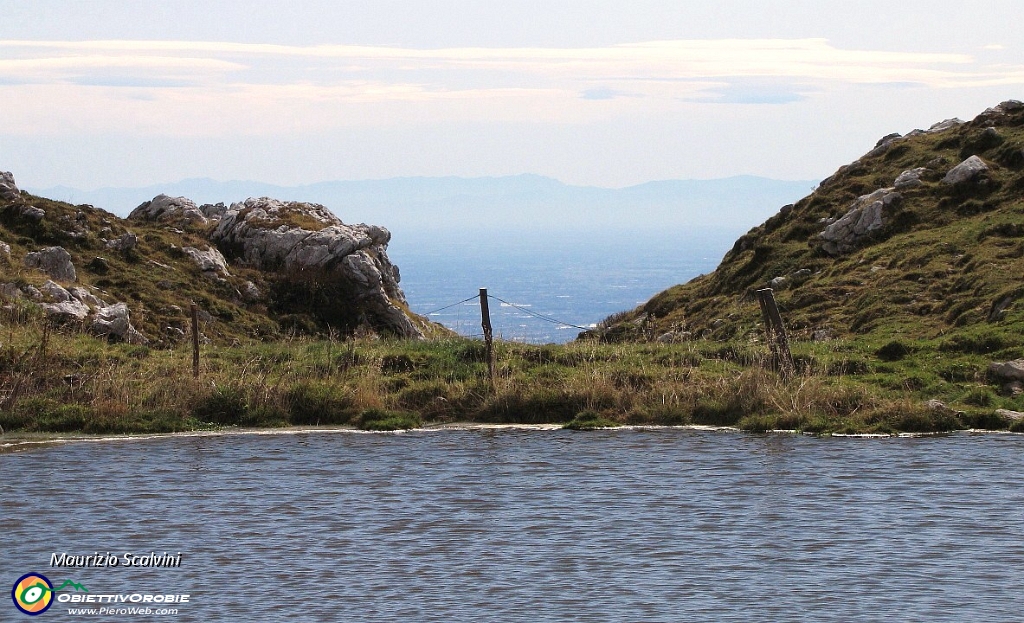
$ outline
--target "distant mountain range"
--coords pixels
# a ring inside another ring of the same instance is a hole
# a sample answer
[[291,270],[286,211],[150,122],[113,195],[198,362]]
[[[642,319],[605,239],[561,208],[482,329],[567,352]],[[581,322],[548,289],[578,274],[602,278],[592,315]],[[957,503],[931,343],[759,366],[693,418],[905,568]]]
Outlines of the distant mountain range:
[[691,228],[722,227],[744,231],[777,212],[779,208],[808,194],[815,185],[814,181],[783,181],[751,176],[706,180],[674,180],[656,181],[619,189],[567,185],[547,177],[526,174],[514,176],[469,178],[451,177],[413,177],[358,181],[333,181],[290,187],[247,181],[220,181],[202,178],[136,188],[107,188],[84,190],[66,187],[25,188],[33,194],[76,204],[89,204],[124,216],[141,203],[159,194],[188,197],[197,203],[232,203],[255,195],[323,204],[346,222],[364,222],[382,225],[395,231],[463,229],[606,229],[639,230],[669,227]]

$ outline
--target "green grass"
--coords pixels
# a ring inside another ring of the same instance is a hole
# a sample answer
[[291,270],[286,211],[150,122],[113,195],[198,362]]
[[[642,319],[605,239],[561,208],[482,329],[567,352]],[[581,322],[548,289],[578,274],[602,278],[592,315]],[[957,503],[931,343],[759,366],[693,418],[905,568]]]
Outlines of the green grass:
[[[496,343],[496,378],[489,382],[481,343],[459,338],[424,341],[361,339],[345,341],[302,339],[203,346],[200,379],[192,379],[189,347],[158,348],[111,344],[67,327],[51,330],[45,351],[41,350],[42,318],[23,317],[0,324],[0,424],[5,432],[100,433],[163,432],[229,427],[349,426],[371,430],[395,430],[442,422],[553,423],[583,429],[629,424],[732,426],[749,431],[794,430],[819,434],[850,432],[925,432],[975,428],[1006,429],[1011,423],[995,414],[997,409],[1024,410],[1024,397],[1005,394],[1001,385],[985,373],[990,357],[971,348],[950,352],[948,337],[910,342],[910,354],[897,358],[885,354],[894,340],[843,339],[826,342],[793,341],[798,373],[786,381],[769,369],[767,348],[756,342],[693,341],[676,344],[579,342],[556,346],[536,346],[503,342]],[[951,410],[939,413],[925,408],[930,399],[943,400]]]

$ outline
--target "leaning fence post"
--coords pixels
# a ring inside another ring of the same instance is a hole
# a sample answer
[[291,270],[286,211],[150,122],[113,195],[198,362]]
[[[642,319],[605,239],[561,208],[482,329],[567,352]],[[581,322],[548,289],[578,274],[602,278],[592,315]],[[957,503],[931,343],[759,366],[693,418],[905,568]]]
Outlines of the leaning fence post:
[[771,287],[755,291],[758,300],[765,326],[766,337],[772,354],[773,365],[785,377],[791,376],[795,368],[788,342],[788,338]]
[[193,347],[193,356],[192,360],[193,366],[193,377],[199,379],[199,369],[200,357],[199,346],[200,342],[199,335],[198,308],[194,300],[191,304],[192,345]]
[[494,381],[493,335],[489,312],[487,288],[480,288],[479,292],[482,322],[482,326],[486,347],[486,352],[488,368],[488,377],[493,387]]

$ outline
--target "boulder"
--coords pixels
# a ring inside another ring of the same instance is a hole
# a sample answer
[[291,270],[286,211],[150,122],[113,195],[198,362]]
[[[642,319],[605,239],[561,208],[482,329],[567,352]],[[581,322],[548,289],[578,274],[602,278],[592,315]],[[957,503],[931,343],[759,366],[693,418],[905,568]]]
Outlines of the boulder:
[[185,197],[171,197],[164,194],[159,194],[150,201],[144,202],[132,211],[127,218],[131,220],[170,222],[180,225],[191,224],[198,224],[203,225],[208,222],[208,218],[200,208],[191,200]]
[[901,195],[892,188],[884,188],[860,197],[849,206],[847,211],[843,216],[828,224],[818,237],[822,240],[821,248],[831,255],[836,256],[846,253],[856,248],[867,234],[884,226],[884,210],[901,199]]
[[230,276],[227,266],[227,261],[217,248],[207,247],[204,251],[194,247],[184,247],[180,250],[191,259],[199,268],[204,275],[211,278],[215,278],[219,276]]
[[1013,422],[1024,419],[1024,413],[1016,411],[1004,409],[998,409],[994,412],[999,416]]
[[299,275],[305,272],[324,272],[335,275],[353,288],[355,301],[364,312],[370,325],[402,337],[423,337],[402,308],[407,306],[404,294],[399,286],[400,274],[386,254],[391,233],[385,228],[367,224],[347,225],[321,205],[297,202],[285,202],[267,198],[249,198],[245,202],[232,204],[210,235],[212,241],[243,263],[267,271],[277,271],[289,275]]
[[25,219],[35,222],[41,221],[47,213],[41,208],[26,205],[21,208],[20,213]]
[[988,370],[989,374],[998,378],[1013,381],[1024,381],[1024,358],[1006,362],[994,362],[989,365]]
[[975,155],[973,155],[968,158],[948,171],[941,181],[943,184],[952,185],[957,185],[976,180],[981,175],[989,170],[988,166],[982,159]]
[[114,340],[124,341],[133,344],[144,344],[149,341],[131,325],[129,309],[125,303],[116,303],[116,304],[97,309],[90,328],[94,335]]
[[26,254],[24,261],[26,267],[39,269],[55,280],[65,282],[74,282],[77,278],[77,274],[69,253],[63,247],[55,246],[45,248],[39,251]]
[[894,181],[894,188],[899,191],[921,186],[925,183],[921,180],[921,176],[927,173],[928,169],[924,167],[915,168],[903,171]]
[[20,198],[20,191],[17,187],[12,173],[0,171],[0,200],[9,201],[14,201]]
[[108,249],[124,253],[133,249],[138,245],[138,236],[131,232],[126,232],[125,234],[115,239],[105,241],[105,244]]

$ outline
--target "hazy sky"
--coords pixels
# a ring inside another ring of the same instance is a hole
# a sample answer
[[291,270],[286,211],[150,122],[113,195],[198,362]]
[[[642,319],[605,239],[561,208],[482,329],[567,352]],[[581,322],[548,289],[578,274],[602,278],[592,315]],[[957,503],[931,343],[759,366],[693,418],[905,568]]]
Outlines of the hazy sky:
[[87,188],[149,184],[191,177],[252,180],[283,184],[402,176],[543,174],[571,183],[614,187],[667,178],[712,178],[748,174],[787,179],[819,179],[867,151],[884,134],[909,131],[954,116],[967,119],[1005,99],[1024,99],[1024,2],[1019,0],[931,1],[578,1],[240,1],[0,0],[0,170],[11,170],[21,186],[67,185]]

